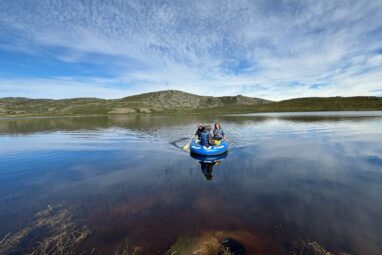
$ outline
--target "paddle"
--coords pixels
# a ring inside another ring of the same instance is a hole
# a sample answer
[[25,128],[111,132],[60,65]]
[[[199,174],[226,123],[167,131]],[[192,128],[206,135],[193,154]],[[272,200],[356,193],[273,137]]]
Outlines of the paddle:
[[[195,132],[194,132],[191,137],[187,144],[183,147],[183,151],[184,150],[188,151],[189,149],[190,144],[195,134]],[[197,127],[197,130],[200,126],[199,124]]]

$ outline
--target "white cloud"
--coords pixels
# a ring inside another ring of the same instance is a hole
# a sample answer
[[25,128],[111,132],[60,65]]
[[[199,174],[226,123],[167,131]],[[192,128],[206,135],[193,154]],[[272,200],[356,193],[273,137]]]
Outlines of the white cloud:
[[[165,2],[119,1],[108,2],[100,1],[40,1],[34,2],[3,1],[0,10],[0,31],[15,47],[20,46],[25,51],[28,45],[37,54],[45,55],[49,48],[61,47],[67,50],[62,53],[53,53],[57,60],[68,62],[91,62],[99,60],[87,56],[93,53],[109,56],[108,61],[110,66],[115,65],[113,58],[118,65],[118,71],[110,81],[108,97],[122,97],[118,93],[143,92],[164,89],[179,89],[191,92],[213,95],[243,94],[277,99],[304,96],[372,95],[374,90],[382,89],[381,79],[382,65],[381,61],[382,21],[380,15],[382,8],[382,1],[289,1],[285,2],[261,1],[186,1]],[[3,79],[1,87],[10,86],[8,90],[17,95],[31,96],[34,92],[28,87],[28,80]],[[85,91],[77,87],[89,87],[88,82],[72,76],[69,95],[82,96]],[[60,78],[43,79],[50,86],[60,86]],[[97,96],[105,97],[102,88]],[[128,59],[124,65],[118,58]],[[138,62],[140,68],[131,68]],[[314,88],[313,84],[326,84]],[[52,92],[49,96],[60,97]],[[35,82],[41,77],[32,77]],[[120,84],[127,84],[122,89]]]
[[62,98],[85,97],[117,98],[123,97],[131,93],[135,93],[135,91],[122,88],[116,88],[111,85],[116,81],[105,79],[75,79],[64,77],[55,78],[45,79],[41,78],[27,79],[0,79],[0,95],[5,97],[24,96],[19,93],[21,91],[31,98],[43,98],[58,99]]

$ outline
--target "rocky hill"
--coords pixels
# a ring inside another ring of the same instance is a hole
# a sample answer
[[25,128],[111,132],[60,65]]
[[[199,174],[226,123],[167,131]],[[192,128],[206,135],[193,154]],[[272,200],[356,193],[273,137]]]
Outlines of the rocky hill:
[[185,111],[188,112],[200,109],[205,109],[224,108],[234,106],[250,106],[271,103],[272,101],[256,98],[241,96],[214,97],[210,96],[201,96],[174,90],[154,92],[131,96],[120,99],[115,99],[109,100],[94,98],[80,98],[56,100],[46,99],[10,98],[0,98],[0,115],[70,115],[93,114],[117,114],[140,113],[150,113],[173,112]]
[[186,108],[210,108],[233,105],[252,105],[269,103],[273,101],[271,101],[258,98],[246,97],[241,95],[235,96],[218,97],[206,96],[201,96],[180,91],[174,90],[166,90],[168,91],[163,91],[147,93],[134,96],[127,97],[120,100],[119,99],[119,103],[126,103],[130,105],[134,105],[146,107],[154,109],[163,109]]

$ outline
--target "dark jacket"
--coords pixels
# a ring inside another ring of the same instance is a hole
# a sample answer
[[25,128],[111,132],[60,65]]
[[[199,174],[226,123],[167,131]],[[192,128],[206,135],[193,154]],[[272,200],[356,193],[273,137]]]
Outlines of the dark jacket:
[[197,134],[199,141],[201,139],[201,135],[203,131],[204,127],[202,126],[200,126],[197,130],[195,134],[196,136]]
[[209,146],[214,145],[213,140],[212,142],[212,137],[211,133],[204,131],[204,133],[203,131],[201,135],[200,144],[203,146]]

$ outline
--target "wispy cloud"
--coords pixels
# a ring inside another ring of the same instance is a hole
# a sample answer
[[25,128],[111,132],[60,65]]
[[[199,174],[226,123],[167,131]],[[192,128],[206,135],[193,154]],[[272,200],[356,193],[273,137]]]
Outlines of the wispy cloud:
[[[33,73],[21,67],[0,72],[3,77],[0,81],[0,95],[51,97],[74,96],[87,96],[120,97],[135,93],[165,89],[178,89],[201,94],[216,95],[243,94],[274,99],[281,99],[300,96],[377,95],[382,86],[382,20],[382,1],[235,1],[63,1],[6,1],[0,4],[0,56],[6,54],[9,62],[13,60],[12,52],[22,52],[26,58],[34,57],[36,65],[49,59],[59,67],[77,66],[68,73],[60,73],[59,68],[41,78],[42,71]],[[48,84],[52,88],[61,86],[65,92],[56,94],[52,91],[43,91]],[[12,61],[20,64],[25,60],[21,57]],[[62,86],[62,76],[70,77]],[[29,77],[19,78],[18,73],[22,76],[26,72]],[[102,82],[92,82],[102,77]]]

